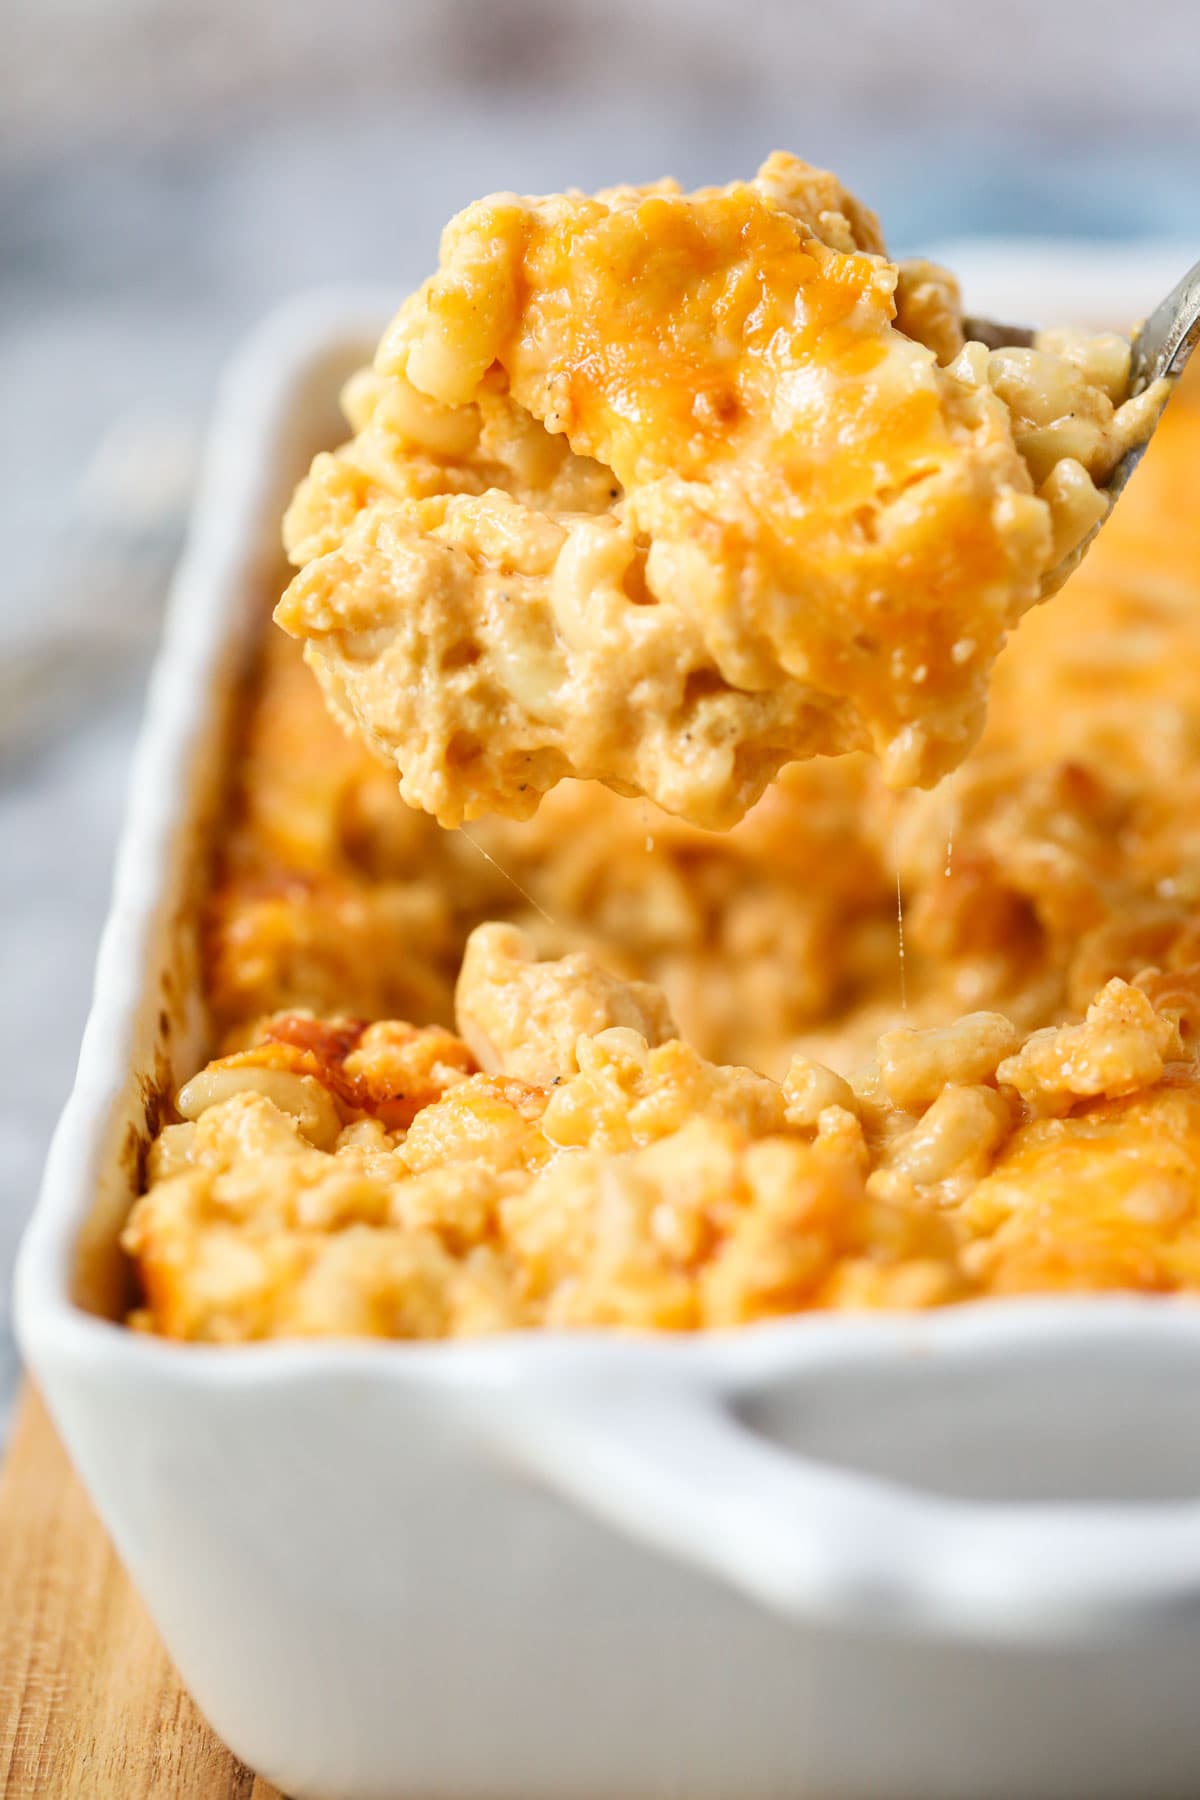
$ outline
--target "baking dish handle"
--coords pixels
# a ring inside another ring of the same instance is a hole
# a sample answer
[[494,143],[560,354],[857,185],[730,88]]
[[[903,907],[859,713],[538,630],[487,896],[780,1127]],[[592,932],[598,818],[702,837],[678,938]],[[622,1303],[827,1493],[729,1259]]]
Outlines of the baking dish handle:
[[802,1457],[752,1430],[719,1393],[675,1383],[659,1390],[622,1383],[611,1389],[573,1386],[569,1395],[513,1397],[506,1405],[504,1438],[524,1467],[556,1492],[643,1543],[690,1563],[782,1614],[984,1640],[1059,1641],[1127,1631],[1200,1616],[1200,1501],[1163,1504],[997,1503],[951,1499]]

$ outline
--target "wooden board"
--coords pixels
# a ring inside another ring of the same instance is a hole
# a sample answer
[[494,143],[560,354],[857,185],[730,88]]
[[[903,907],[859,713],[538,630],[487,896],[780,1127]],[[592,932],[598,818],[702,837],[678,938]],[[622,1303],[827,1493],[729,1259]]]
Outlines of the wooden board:
[[278,1792],[238,1761],[213,1735],[184,1690],[69,1464],[37,1395],[27,1388],[20,1402],[11,1444],[0,1479],[0,1795],[6,1800],[280,1800]]

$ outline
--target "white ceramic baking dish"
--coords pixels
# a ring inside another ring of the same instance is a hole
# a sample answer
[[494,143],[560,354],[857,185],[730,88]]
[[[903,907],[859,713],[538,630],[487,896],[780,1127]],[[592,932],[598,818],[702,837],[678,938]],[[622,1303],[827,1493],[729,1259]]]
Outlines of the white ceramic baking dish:
[[[185,1680],[217,1730],[242,1757],[300,1800],[742,1800],[1180,1795],[1200,1792],[1200,1715],[1192,1660],[1200,1655],[1200,1307],[1133,1300],[980,1304],[921,1319],[808,1317],[706,1338],[650,1341],[544,1334],[467,1344],[293,1344],[219,1350],[171,1346],[122,1329],[123,1275],[115,1240],[158,1101],[204,1054],[193,917],[238,684],[274,573],[280,504],[316,445],[334,439],[336,384],[377,328],[385,307],[369,297],[294,307],[257,336],[230,375],[152,689],[79,1069],[19,1262],[16,1313],[21,1344],[66,1443]],[[1009,253],[977,261],[970,304],[1021,319],[1130,317],[1170,284],[1187,255],[1041,253],[1020,285]]]

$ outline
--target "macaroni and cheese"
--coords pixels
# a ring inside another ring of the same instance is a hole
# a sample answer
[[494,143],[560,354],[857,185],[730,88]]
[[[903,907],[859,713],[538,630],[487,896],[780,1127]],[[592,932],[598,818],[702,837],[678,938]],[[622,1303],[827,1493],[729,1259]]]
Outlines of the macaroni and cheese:
[[[1200,1292],[1200,516],[1189,495],[1200,444],[1200,409],[1185,385],[1096,548],[1050,605],[1033,612],[997,660],[984,736],[959,769],[933,790],[897,791],[865,752],[789,766],[735,828],[715,833],[592,781],[562,780],[527,821],[501,816],[449,831],[401,799],[393,771],[333,721],[295,642],[269,631],[241,731],[204,919],[205,971],[217,1053],[179,1092],[174,1119],[156,1136],[124,1239],[143,1289],[133,1324],[182,1339],[231,1342],[285,1335],[452,1336],[531,1326],[695,1330],[819,1308],[921,1308],[989,1295],[1055,1291]],[[943,358],[961,355],[939,277],[913,274],[900,292]],[[556,473],[564,515],[582,513],[595,470],[563,448]],[[1004,400],[1034,433],[1033,401]]]

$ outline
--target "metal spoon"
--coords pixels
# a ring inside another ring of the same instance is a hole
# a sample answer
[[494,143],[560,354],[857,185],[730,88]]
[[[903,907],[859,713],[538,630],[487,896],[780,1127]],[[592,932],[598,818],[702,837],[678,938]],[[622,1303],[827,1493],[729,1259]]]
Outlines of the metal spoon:
[[[1129,397],[1137,396],[1158,379],[1174,379],[1181,374],[1200,337],[1200,262],[1193,266],[1143,322],[1131,342]],[[981,318],[965,318],[963,324],[966,339],[983,343],[989,349],[1034,346],[1035,328],[1008,325]],[[1149,439],[1128,452],[1115,467],[1105,490],[1114,501],[1123,489],[1149,443]],[[1106,521],[1102,522],[1067,560],[1072,568]]]

